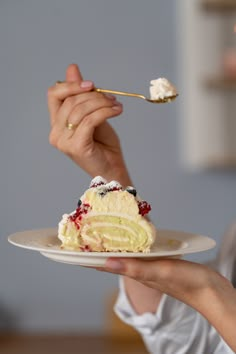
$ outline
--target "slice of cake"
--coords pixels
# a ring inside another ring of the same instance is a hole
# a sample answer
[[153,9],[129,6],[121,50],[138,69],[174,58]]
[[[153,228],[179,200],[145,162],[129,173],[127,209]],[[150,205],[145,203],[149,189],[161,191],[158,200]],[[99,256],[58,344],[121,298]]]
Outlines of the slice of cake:
[[64,249],[93,252],[149,252],[156,236],[156,230],[153,224],[144,217],[151,209],[150,205],[145,201],[141,200],[137,195],[135,188],[131,187],[124,188],[116,181],[107,182],[104,178],[97,176],[91,182],[90,186],[81,197],[79,200],[77,209],[70,214],[64,214],[59,224],[58,232],[58,236],[62,243],[61,247]]

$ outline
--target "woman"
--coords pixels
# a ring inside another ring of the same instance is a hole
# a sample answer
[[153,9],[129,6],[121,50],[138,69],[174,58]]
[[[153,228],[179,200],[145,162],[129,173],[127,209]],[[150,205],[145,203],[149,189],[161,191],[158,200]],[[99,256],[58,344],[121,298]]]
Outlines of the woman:
[[[109,259],[104,270],[122,275],[120,283],[120,292],[116,307],[117,313],[123,320],[132,325],[140,332],[151,353],[173,353],[215,354],[232,353],[236,350],[236,291],[229,280],[218,272],[204,265],[177,259],[161,259],[149,262],[140,260],[124,259]],[[51,122],[50,143],[68,156],[91,176],[101,175],[108,180],[114,179],[125,185],[132,185],[122,153],[118,137],[112,127],[107,123],[108,118],[116,117],[122,113],[122,105],[112,96],[94,92],[92,81],[83,81],[82,77],[77,65],[69,65],[66,74],[66,81],[55,85],[48,90],[48,103]],[[224,253],[228,255],[235,242],[234,234],[227,243],[228,250],[222,250],[218,258],[217,270],[223,270],[225,275],[232,281],[232,265],[236,257],[236,252],[225,260]]]

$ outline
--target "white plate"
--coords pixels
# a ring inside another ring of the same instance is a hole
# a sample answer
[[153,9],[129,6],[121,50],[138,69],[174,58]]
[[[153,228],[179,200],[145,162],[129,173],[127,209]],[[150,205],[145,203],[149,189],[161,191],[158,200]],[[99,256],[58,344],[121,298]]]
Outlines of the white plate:
[[216,244],[214,240],[208,237],[184,232],[168,230],[158,230],[156,241],[151,250],[150,253],[126,253],[104,252],[81,252],[65,250],[60,249],[61,242],[57,237],[57,228],[52,228],[50,229],[43,229],[18,232],[9,236],[8,241],[13,245],[27,249],[34,250],[39,252],[46,257],[59,262],[76,265],[91,266],[104,266],[105,262],[108,257],[127,257],[140,258],[148,260],[163,257],[175,256],[204,251],[208,250],[214,247]]

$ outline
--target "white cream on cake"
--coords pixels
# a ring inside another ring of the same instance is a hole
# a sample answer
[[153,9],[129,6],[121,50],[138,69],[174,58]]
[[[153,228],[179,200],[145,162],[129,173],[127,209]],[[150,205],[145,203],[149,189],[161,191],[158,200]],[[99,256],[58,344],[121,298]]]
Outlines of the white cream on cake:
[[156,236],[156,230],[153,224],[148,221],[144,216],[150,211],[151,207],[146,201],[142,201],[136,194],[136,190],[132,187],[123,188],[117,181],[108,182],[99,176],[92,180],[90,186],[80,198],[76,211],[70,214],[64,214],[59,224],[58,232],[58,236],[62,243],[62,248],[81,251],[104,252],[149,252]]
[[177,95],[177,91],[173,84],[169,82],[166,78],[157,78],[159,79],[151,80],[150,83],[150,98],[154,100],[163,99]]

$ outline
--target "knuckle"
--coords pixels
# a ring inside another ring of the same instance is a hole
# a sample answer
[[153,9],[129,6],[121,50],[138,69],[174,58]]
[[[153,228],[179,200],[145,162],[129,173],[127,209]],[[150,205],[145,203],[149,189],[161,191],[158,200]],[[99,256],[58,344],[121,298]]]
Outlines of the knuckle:
[[76,158],[76,160],[79,164],[82,158],[83,160],[83,146],[78,139],[73,139],[73,137],[67,147],[66,145],[64,148],[66,149],[67,155],[69,155],[72,159]]
[[85,116],[83,119],[83,125],[88,128],[93,126],[93,115],[92,114]]
[[104,121],[109,117],[112,115],[110,114],[108,114],[107,110],[104,108],[102,108],[85,117],[84,120],[85,123],[87,127],[97,126],[97,125],[102,123]]
[[54,131],[52,130],[49,135],[49,142],[52,146],[56,147],[57,145],[57,137]]
[[99,92],[93,91],[92,94],[95,99],[97,99],[101,100],[101,99],[105,101],[109,100],[108,96],[106,94]]
[[80,162],[80,158],[81,158],[80,154],[80,150],[79,145],[75,144],[71,144],[69,149],[68,152],[72,158],[76,157],[77,161]]
[[144,283],[151,282],[165,282],[165,284],[168,280],[170,283],[173,278],[173,274],[175,273],[175,265],[171,262],[162,262],[159,264],[150,264],[150,267],[147,261],[134,261],[130,261],[128,265],[126,275],[131,277],[132,278]]
[[57,145],[57,149],[64,153],[67,153],[67,149],[64,139],[60,138],[59,140],[58,138]]
[[118,113],[119,113],[118,111],[114,110],[110,107],[104,107],[97,111],[96,116],[96,120],[101,122],[104,121],[109,118],[112,117]]
[[76,105],[76,106],[70,114],[69,121],[76,123],[79,123],[80,119],[82,118],[84,114],[83,109],[80,105]]
[[141,267],[139,266],[139,262],[138,264],[135,262],[131,261],[128,267],[128,275],[133,278],[140,281],[144,281],[146,277],[146,275],[145,270]]
[[174,264],[171,262],[164,262],[166,263],[162,263],[162,264],[158,269],[158,276],[160,279],[165,281],[172,278],[173,277],[174,269]]
[[64,102],[64,105],[70,109],[74,106],[75,100],[76,99],[72,96],[68,97],[67,97]]
[[53,87],[49,87],[47,91],[47,96],[50,97],[54,95],[54,88]]

